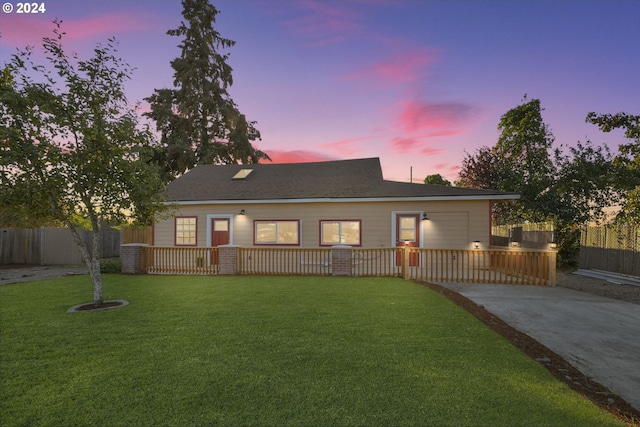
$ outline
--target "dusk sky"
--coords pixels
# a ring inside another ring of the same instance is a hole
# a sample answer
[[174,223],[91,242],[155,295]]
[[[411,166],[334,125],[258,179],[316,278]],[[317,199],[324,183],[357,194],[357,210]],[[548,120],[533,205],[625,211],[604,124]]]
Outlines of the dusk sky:
[[[556,138],[556,145],[587,141],[609,145],[614,153],[624,139],[621,132],[604,134],[584,120],[588,112],[640,114],[640,0],[577,1],[461,1],[400,1],[394,0],[296,1],[215,0],[211,2],[220,12],[215,26],[222,36],[236,41],[229,59],[235,81],[229,93],[249,120],[256,121],[263,140],[253,143],[278,163],[373,157],[380,157],[385,179],[408,182],[411,166],[415,182],[421,182],[426,175],[439,173],[454,181],[465,153],[484,145],[493,147],[498,137],[497,125],[502,114],[521,103],[524,95],[541,100],[544,120]],[[17,2],[11,1],[13,12],[0,14],[0,63],[6,63],[19,46],[34,45],[40,50],[41,38],[52,35],[53,19],[62,19],[66,48],[87,59],[95,45],[114,35],[119,42],[119,55],[137,70],[128,85],[128,98],[132,104],[152,94],[155,88],[172,87],[171,60],[178,56],[180,38],[166,35],[166,30],[177,28],[182,18],[180,0],[51,0],[44,2],[46,13],[16,14]]]

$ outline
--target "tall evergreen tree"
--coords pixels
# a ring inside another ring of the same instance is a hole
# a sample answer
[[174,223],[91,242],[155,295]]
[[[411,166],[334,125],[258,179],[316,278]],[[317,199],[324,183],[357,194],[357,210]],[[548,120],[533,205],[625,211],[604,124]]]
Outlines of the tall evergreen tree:
[[180,44],[181,54],[170,63],[174,71],[174,89],[156,89],[153,95],[145,99],[151,106],[151,112],[145,114],[154,120],[161,135],[161,147],[156,153],[156,160],[164,169],[165,179],[170,180],[199,164],[257,163],[262,159],[270,159],[267,154],[254,148],[250,142],[261,139],[254,122],[246,120],[227,91],[233,83],[232,69],[227,62],[229,55],[228,51],[236,42],[222,37],[214,27],[218,10],[206,0],[183,0],[183,20],[177,28],[166,32],[170,36],[183,37]]

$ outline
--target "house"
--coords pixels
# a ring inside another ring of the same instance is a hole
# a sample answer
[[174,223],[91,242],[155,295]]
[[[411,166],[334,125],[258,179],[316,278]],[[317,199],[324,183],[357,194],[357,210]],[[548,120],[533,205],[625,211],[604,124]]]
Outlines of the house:
[[154,228],[154,245],[173,247],[212,247],[229,244],[247,247],[285,247],[318,248],[342,245],[365,248],[404,246],[444,249],[470,249],[474,247],[489,247],[491,202],[518,199],[519,194],[496,191],[390,181],[384,179],[378,157],[349,160],[289,164],[199,165],[168,185],[168,202],[175,206],[172,217],[159,221]]

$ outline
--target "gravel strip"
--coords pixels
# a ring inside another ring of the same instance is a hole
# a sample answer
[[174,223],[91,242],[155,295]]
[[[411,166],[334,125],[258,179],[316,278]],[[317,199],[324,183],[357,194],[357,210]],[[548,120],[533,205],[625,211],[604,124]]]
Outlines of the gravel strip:
[[595,278],[569,273],[565,273],[557,272],[557,286],[564,287],[592,294],[621,300],[637,304],[640,304],[640,287],[632,285],[613,283],[599,278]]
[[86,267],[80,266],[32,266],[20,268],[6,268],[7,266],[3,266],[4,268],[0,268],[0,285],[15,283],[29,282],[70,275],[83,274],[87,274],[87,270]]

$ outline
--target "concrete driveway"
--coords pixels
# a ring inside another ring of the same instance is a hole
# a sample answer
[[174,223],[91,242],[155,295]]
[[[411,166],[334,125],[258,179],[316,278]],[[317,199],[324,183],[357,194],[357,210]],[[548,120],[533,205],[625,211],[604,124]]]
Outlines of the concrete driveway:
[[540,342],[561,356],[584,374],[616,393],[636,408],[640,410],[640,305],[598,296],[560,287],[545,287],[477,284],[439,284],[459,293],[480,305],[512,326]]

